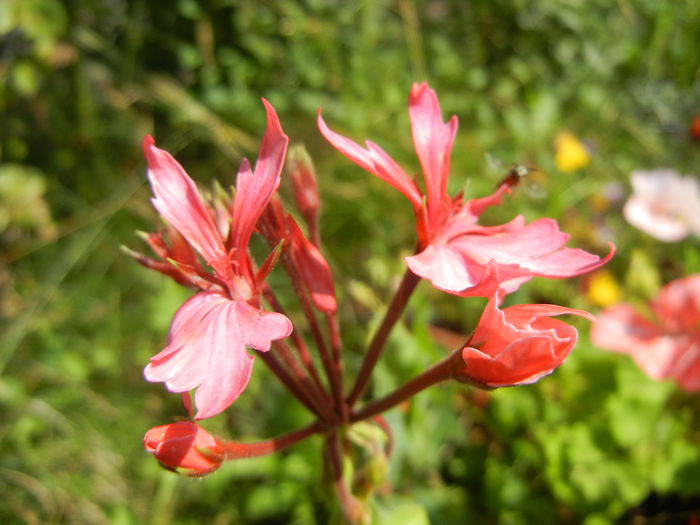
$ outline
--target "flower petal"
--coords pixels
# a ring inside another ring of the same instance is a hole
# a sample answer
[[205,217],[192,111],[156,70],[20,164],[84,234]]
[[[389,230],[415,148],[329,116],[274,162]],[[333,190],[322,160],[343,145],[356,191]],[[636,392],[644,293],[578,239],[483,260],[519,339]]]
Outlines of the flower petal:
[[682,350],[673,337],[665,334],[661,328],[638,314],[632,307],[626,304],[619,304],[603,311],[598,317],[598,322],[591,328],[591,339],[594,344],[602,348],[631,355],[640,368],[653,379],[662,379],[670,375]]
[[366,141],[367,149],[363,148],[353,141],[331,130],[323,120],[319,110],[317,118],[317,123],[321,133],[331,145],[348,158],[362,168],[388,183],[405,195],[409,199],[415,211],[419,209],[422,203],[422,194],[413,181],[397,163],[377,145],[370,141]]
[[448,206],[447,185],[449,173],[451,151],[458,125],[455,115],[446,124],[442,119],[442,114],[436,94],[426,83],[413,84],[409,99],[409,112],[414,145],[420,161],[426,185],[428,213],[430,224],[439,223]]
[[236,249],[234,256],[240,261],[245,257],[250,237],[261,214],[272,196],[279,186],[281,179],[281,172],[284,162],[289,139],[283,132],[278,118],[273,107],[266,100],[262,99],[267,114],[267,127],[262,142],[254,171],[250,170],[250,165],[244,158],[237,177],[236,192],[233,207],[233,215],[232,232],[233,244]]
[[292,329],[291,322],[284,316],[277,313],[263,312],[243,301],[234,301],[217,292],[202,292],[192,297],[176,312],[170,331],[168,344],[164,350],[152,358],[144,371],[146,379],[151,382],[162,381],[171,392],[184,392],[195,388],[196,419],[202,419],[218,414],[226,408],[240,395],[247,385],[252,369],[253,356],[246,351],[246,345],[261,351],[269,350],[272,340],[288,336]]
[[509,293],[513,292],[523,283],[532,278],[532,272],[515,265],[498,264],[494,259],[485,263],[472,259],[470,255],[458,249],[454,245],[434,243],[418,254],[406,258],[407,265],[416,275],[429,280],[436,287],[449,293],[465,297],[477,296],[482,297],[488,297],[493,294],[496,289],[500,288]]
[[230,277],[232,271],[223,242],[214,222],[205,205],[194,183],[181,166],[169,153],[156,147],[153,138],[147,134],[143,140],[143,150],[148,162],[148,177],[155,197],[151,201],[163,218],[175,228],[200,254],[219,276],[225,279]]
[[663,287],[651,305],[660,322],[668,332],[683,332],[687,333],[700,332],[700,273],[683,278],[674,280]]
[[499,309],[498,304],[504,295],[503,291],[499,291],[491,296],[473,334],[462,351],[463,368],[457,371],[457,378],[479,385],[491,387],[507,386],[533,383],[562,364],[577,341],[577,332],[575,328],[559,320],[549,317],[565,314],[575,314],[592,320],[590,313],[554,305],[525,304]]

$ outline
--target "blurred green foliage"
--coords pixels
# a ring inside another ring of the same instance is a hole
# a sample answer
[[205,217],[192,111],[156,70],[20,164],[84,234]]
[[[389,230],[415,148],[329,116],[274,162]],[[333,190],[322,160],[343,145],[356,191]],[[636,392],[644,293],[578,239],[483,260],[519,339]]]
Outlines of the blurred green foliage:
[[[372,138],[412,171],[419,171],[410,138],[405,102],[411,82],[428,80],[438,93],[445,114],[458,114],[461,126],[452,161],[452,187],[478,197],[490,191],[513,161],[540,167],[490,220],[554,216],[579,246],[601,253],[612,239],[620,251],[610,267],[629,301],[649,299],[663,282],[700,270],[697,239],[665,246],[626,225],[619,214],[630,169],[665,165],[687,173],[698,167],[700,149],[688,136],[689,118],[700,109],[700,3],[690,0],[542,0],[253,1],[249,0],[6,0],[0,2],[0,309],[3,329],[0,345],[0,520],[4,523],[166,524],[171,523],[326,524],[328,495],[320,485],[320,447],[315,437],[284,454],[227,465],[210,478],[193,482],[160,470],[140,447],[144,430],[183,414],[176,397],[142,379],[140,369],[163,344],[170,317],[188,293],[121,256],[118,245],[140,246],[132,231],[153,229],[158,221],[149,204],[139,140],[152,132],[160,145],[175,154],[196,180],[232,184],[242,154],[254,157],[264,120],[260,96],[273,102],[292,141],[305,142],[317,162],[325,208],[323,237],[339,282],[348,368],[352,372],[414,240],[410,209],[399,194],[358,169],[324,144],[314,126],[317,106],[334,128],[356,139]],[[605,523],[619,518],[650,495],[674,495],[674,507],[648,510],[681,520],[700,510],[699,400],[668,383],[654,384],[629,359],[592,349],[585,337],[564,368],[536,385],[484,394],[451,384],[436,388],[387,415],[396,439],[387,482],[374,502],[377,523]],[[426,329],[433,322],[467,334],[477,320],[482,302],[445,297],[424,285],[411,303],[410,321],[397,330],[372,383],[375,394],[385,393],[445,354]],[[206,426],[236,440],[270,437],[307,423],[309,417],[258,366],[249,390],[232,409]],[[592,309],[582,293],[583,281],[535,281],[525,285],[511,301],[556,303]],[[593,150],[590,166],[571,175],[558,172],[553,160],[553,137],[565,128],[587,141]]]

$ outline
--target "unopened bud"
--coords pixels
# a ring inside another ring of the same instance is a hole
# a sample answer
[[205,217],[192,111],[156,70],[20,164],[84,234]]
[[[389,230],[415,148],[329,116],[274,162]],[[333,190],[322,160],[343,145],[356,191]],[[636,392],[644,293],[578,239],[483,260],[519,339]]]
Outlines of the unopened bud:
[[213,436],[196,424],[188,421],[183,421],[156,427],[149,430],[144,437],[144,445],[147,451],[153,454],[163,468],[191,477],[200,477],[208,474],[218,469],[225,457],[225,450],[223,445]]
[[315,170],[311,158],[303,145],[296,145],[290,148],[288,156],[291,168],[290,173],[290,178],[292,183],[295,201],[299,211],[309,225],[315,223],[318,212],[319,204],[319,196]]

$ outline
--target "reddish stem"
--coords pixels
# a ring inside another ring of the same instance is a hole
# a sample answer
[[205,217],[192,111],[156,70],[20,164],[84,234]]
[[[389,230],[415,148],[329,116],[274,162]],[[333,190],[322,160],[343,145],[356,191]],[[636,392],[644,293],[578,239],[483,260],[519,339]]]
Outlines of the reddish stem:
[[381,324],[370,343],[351,393],[348,397],[348,404],[351,408],[364,392],[369,382],[372,371],[379,358],[391,331],[403,312],[410,297],[421,279],[407,268],[399,287],[396,292]]
[[349,423],[349,407],[343,398],[342,394],[343,390],[343,365],[341,353],[342,344],[337,317],[335,313],[326,313],[326,318],[332,353],[334,373],[338,379],[338,393],[341,419],[344,424]]
[[289,373],[277,360],[270,352],[257,352],[258,355],[291,393],[309,410],[324,421],[331,423],[336,419],[331,411],[318,404],[318,400],[310,397],[308,393],[301,388],[296,378]]
[[[317,388],[325,394],[325,389],[321,381],[311,355],[305,342],[297,330],[293,330],[289,337],[292,341],[303,364]],[[265,298],[275,311],[289,317],[279,301],[270,288],[266,286],[264,292]]]
[[255,457],[267,455],[283,449],[295,444],[312,435],[321,432],[325,428],[322,422],[316,420],[316,422],[303,428],[275,438],[253,443],[244,443],[220,440],[225,447],[225,456],[226,460],[231,460]]
[[406,383],[396,390],[383,398],[371,402],[365,405],[360,410],[352,412],[349,420],[353,423],[375,416],[397,405],[429,387],[452,377],[452,369],[454,362],[461,354],[461,350],[457,351]]
[[282,340],[275,340],[273,344],[276,352],[280,357],[300,387],[307,395],[310,401],[325,415],[324,419],[330,422],[334,422],[338,420],[338,416],[333,409],[333,405],[330,398],[327,393],[320,384],[315,383],[309,376],[304,368],[300,366],[289,346]]

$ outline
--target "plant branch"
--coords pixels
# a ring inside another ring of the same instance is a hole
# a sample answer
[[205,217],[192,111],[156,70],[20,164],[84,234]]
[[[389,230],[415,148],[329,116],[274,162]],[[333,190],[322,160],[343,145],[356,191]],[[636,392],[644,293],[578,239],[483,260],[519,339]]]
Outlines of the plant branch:
[[317,421],[303,428],[278,437],[258,442],[250,443],[244,443],[220,440],[225,448],[225,460],[231,460],[255,457],[267,455],[283,449],[295,444],[312,435],[323,431],[325,427],[322,422]]
[[379,358],[391,331],[403,312],[411,295],[421,279],[407,268],[405,273],[380,326],[369,345],[360,370],[351,392],[348,397],[348,404],[351,408],[364,392],[369,382],[372,371]]
[[375,416],[397,405],[429,387],[452,377],[452,368],[455,358],[460,355],[461,349],[457,351],[414,378],[383,398],[371,402],[365,405],[358,411],[351,413],[350,420],[353,423]]

